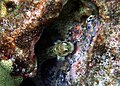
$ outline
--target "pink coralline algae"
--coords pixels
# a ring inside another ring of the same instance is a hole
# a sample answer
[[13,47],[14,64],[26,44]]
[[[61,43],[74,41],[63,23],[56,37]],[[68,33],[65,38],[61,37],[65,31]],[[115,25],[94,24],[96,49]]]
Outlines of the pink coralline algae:
[[[114,86],[118,86],[120,85],[119,80],[119,73],[120,63],[119,65],[120,57],[119,50],[120,46],[119,39],[120,39],[119,34],[120,31],[118,23],[117,25],[113,25],[113,21],[109,21],[109,16],[105,13],[110,13],[108,12],[102,12],[102,7],[99,11],[100,17],[99,15],[99,19],[96,17],[92,15],[87,18],[86,23],[86,27],[81,29],[81,25],[79,24],[73,27],[75,33],[75,31],[77,31],[75,34],[75,36],[72,29],[72,35],[69,36],[71,41],[73,40],[73,38],[77,41],[75,46],[76,48],[75,53],[70,56],[69,56],[66,58],[72,58],[72,61],[69,59],[70,64],[71,62],[70,71],[67,72],[67,76],[66,77],[68,81],[69,85],[74,85],[87,86],[85,85],[92,86],[110,86],[108,85]],[[99,7],[103,6],[100,4],[103,3],[104,7],[108,10],[105,2],[103,2],[99,3],[99,2],[95,0],[96,5]],[[76,26],[77,27],[79,27],[79,30],[76,30]],[[114,0],[113,2],[110,2],[115,4]],[[82,32],[82,35],[78,32]],[[109,14],[112,15],[116,15],[114,14]],[[74,37],[71,36],[73,36],[74,34]],[[110,25],[112,26],[109,26]],[[116,71],[118,72],[115,72]],[[110,74],[112,75],[109,75]]]
[[59,13],[61,10],[63,5],[63,1],[61,0],[42,0],[38,1],[34,0],[9,0],[5,1],[0,1],[1,5],[1,8],[4,8],[0,10],[1,11],[0,24],[0,59],[3,60],[11,60],[13,63],[13,68],[11,74],[17,76],[15,75],[19,76],[30,77],[35,75],[37,68],[36,57],[34,53],[34,48],[35,44],[38,40],[40,37],[45,26],[46,25],[48,24],[59,15]]
[[[73,29],[71,35],[68,37],[73,38],[69,40],[71,40],[72,42],[74,37],[74,42],[75,48],[74,53],[73,53],[65,58],[68,58],[68,62],[71,64],[70,69],[67,73],[66,78],[68,82],[69,85],[76,85],[74,84],[83,85],[87,84],[89,85],[96,84],[100,85],[102,84],[104,86],[105,84],[108,86],[108,84],[115,85],[120,84],[118,83],[119,77],[117,77],[115,76],[118,75],[113,72],[118,71],[119,71],[119,48],[118,50],[119,46],[118,36],[119,32],[116,32],[116,37],[111,34],[111,35],[110,39],[107,35],[105,35],[105,29],[103,25],[97,20],[95,18],[95,16],[91,15],[86,21],[86,29],[82,28],[80,24],[79,25],[77,24],[71,29]],[[110,81],[110,77],[116,77],[116,78],[117,79],[113,78]],[[109,43],[108,42],[108,40],[107,40],[106,41],[106,36],[107,36],[107,38],[107,39],[109,38]],[[79,27],[79,30],[76,30],[76,26],[77,27]],[[101,81],[104,77],[106,80]],[[75,32],[76,31],[76,34],[74,35],[73,31]],[[113,80],[114,83],[109,83]],[[111,75],[109,76],[109,74],[113,74]],[[79,33],[82,32],[82,34]],[[108,44],[106,45],[107,42],[108,43]],[[107,78],[108,76],[108,79],[105,78]],[[93,20],[94,18],[95,20]],[[93,77],[95,78],[92,78]]]
[[71,77],[74,81],[78,76],[79,75],[84,75],[85,73],[86,70],[87,72],[86,66],[87,66],[85,62],[89,59],[87,58],[91,59],[91,57],[88,57],[89,53],[91,53],[91,50],[94,45],[95,39],[98,36],[101,29],[100,27],[101,27],[100,23],[96,16],[95,15],[91,15],[91,17],[90,15],[86,21],[86,27],[82,27],[80,24],[76,24],[72,27],[70,37],[69,35],[70,39],[70,42],[71,40],[74,44],[76,48],[74,54],[69,57],[69,56],[66,58],[72,58],[73,62],[71,66],[71,70],[68,73],[69,77]]

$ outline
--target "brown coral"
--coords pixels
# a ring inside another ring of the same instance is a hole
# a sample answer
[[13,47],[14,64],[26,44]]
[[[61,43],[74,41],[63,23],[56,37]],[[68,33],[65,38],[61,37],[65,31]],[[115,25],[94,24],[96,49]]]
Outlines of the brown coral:
[[11,59],[13,62],[13,70],[12,74],[15,75],[29,76],[33,76],[35,74],[31,72],[36,70],[36,63],[34,51],[34,46],[38,39],[39,39],[45,25],[49,24],[49,22],[56,18],[59,14],[60,10],[62,9],[63,1],[61,0],[42,0],[38,1],[32,0],[5,0],[4,2],[0,2],[1,3],[3,3],[4,4],[0,6],[5,7],[0,10],[0,11],[5,13],[1,15],[0,22],[0,58],[3,59]]

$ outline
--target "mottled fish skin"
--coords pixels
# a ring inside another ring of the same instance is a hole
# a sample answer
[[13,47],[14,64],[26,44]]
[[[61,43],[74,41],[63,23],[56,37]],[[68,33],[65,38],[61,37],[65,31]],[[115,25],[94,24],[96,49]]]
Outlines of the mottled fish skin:
[[71,25],[70,29],[68,33],[70,33],[68,35],[68,39],[65,39],[71,41],[72,43],[76,43],[77,41],[81,41],[82,43],[82,37],[84,33],[83,28],[80,24],[81,23],[76,22],[72,23],[71,24]]
[[45,26],[55,19],[59,14],[62,8],[64,3],[63,0],[23,0],[3,0],[5,1],[0,1],[1,7],[0,12],[4,14],[0,14],[0,59],[8,60],[9,59],[13,61],[13,70],[11,74],[16,76],[31,77],[35,76],[36,71],[37,67],[36,62],[36,57],[34,53],[34,47],[36,43],[40,37]]
[[81,47],[82,51],[85,51],[89,49],[94,37],[95,37],[96,34],[97,36],[97,32],[99,28],[100,24],[100,22],[96,15],[90,15],[86,20],[86,24],[87,25],[83,26],[78,22],[74,22],[71,27],[69,31],[69,35],[68,39],[65,39],[72,42],[70,43],[77,44],[78,44],[79,47]]
[[86,45],[86,49],[84,50],[88,50],[90,45],[91,45],[92,42],[94,37],[95,37],[96,34],[97,36],[97,32],[98,30],[100,25],[100,21],[98,20],[97,16],[93,15],[91,15],[87,18],[86,23],[86,39],[84,41]]

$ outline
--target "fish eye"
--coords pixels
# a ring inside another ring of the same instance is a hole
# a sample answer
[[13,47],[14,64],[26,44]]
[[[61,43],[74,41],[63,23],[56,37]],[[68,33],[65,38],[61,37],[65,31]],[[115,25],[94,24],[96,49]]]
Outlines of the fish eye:
[[16,4],[12,1],[9,1],[5,3],[7,11],[10,12],[11,12],[16,8]]
[[93,17],[92,16],[88,19],[92,19]]
[[66,52],[68,52],[68,50],[63,51]]

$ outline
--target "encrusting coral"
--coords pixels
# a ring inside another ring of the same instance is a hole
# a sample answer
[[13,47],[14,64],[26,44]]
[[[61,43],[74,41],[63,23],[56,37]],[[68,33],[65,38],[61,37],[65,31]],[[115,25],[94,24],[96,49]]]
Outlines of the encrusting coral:
[[[27,77],[31,77],[35,76],[37,68],[37,62],[36,57],[34,53],[34,47],[36,43],[40,37],[45,26],[49,24],[51,22],[56,18],[57,18],[63,6],[66,2],[67,1],[61,0],[1,0],[0,3],[0,57],[1,61],[6,61],[10,60],[12,65],[12,71],[8,73],[9,76],[6,78],[10,78],[10,76],[18,76]],[[4,78],[1,72],[0,77],[0,78]],[[10,85],[9,83],[9,86],[13,86],[12,84]],[[1,86],[5,86],[7,85],[3,85]],[[2,68],[1,69],[2,71]],[[7,73],[7,70],[6,72]]]

